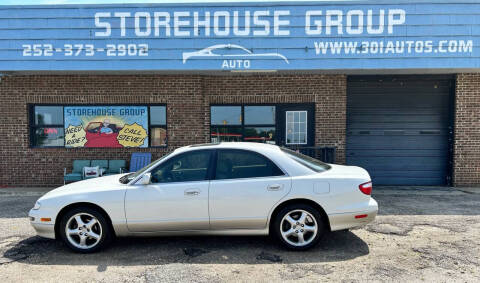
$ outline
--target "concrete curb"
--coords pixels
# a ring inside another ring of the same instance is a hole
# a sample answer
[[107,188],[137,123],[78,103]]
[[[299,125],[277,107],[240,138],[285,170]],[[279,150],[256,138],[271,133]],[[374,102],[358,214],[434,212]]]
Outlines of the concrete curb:
[[39,196],[43,195],[49,191],[53,190],[55,188],[51,187],[10,187],[6,188],[1,188],[0,191],[0,195],[7,196],[14,196],[18,195],[27,196]]
[[455,189],[466,193],[475,194],[480,194],[480,188],[478,187],[468,187],[462,188],[464,187],[460,187]]

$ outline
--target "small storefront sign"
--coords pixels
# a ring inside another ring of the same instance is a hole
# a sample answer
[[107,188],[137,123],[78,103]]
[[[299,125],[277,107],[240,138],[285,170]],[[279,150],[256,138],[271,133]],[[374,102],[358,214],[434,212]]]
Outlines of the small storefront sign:
[[64,108],[65,132],[65,146],[70,148],[75,147],[148,147],[148,112],[146,106],[72,106]]

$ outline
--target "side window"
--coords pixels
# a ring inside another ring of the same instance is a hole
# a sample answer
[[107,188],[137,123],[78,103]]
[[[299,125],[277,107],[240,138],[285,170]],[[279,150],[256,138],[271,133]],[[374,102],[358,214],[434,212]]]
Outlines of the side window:
[[285,175],[274,163],[265,157],[257,153],[243,150],[219,150],[217,156],[216,179],[226,179],[249,178],[273,176]]
[[154,147],[167,146],[167,131],[166,110],[166,106],[150,106],[150,146]]
[[193,181],[207,180],[208,169],[210,162],[211,151],[201,150],[203,151],[196,151],[188,152],[172,158],[159,165],[159,166],[152,171],[152,183],[188,182]]
[[31,146],[38,147],[64,147],[64,140],[65,132],[64,134],[63,107],[61,106],[47,106],[37,105],[32,108],[32,117],[30,127],[30,136]]

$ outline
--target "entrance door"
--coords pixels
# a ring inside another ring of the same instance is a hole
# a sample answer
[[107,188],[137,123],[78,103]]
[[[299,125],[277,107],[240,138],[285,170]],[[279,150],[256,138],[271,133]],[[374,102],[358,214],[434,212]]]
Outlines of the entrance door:
[[298,147],[313,146],[314,142],[314,123],[315,119],[314,114],[314,104],[304,104],[302,105],[282,105],[277,107],[277,129],[278,133],[277,138],[277,144],[289,147]]
[[374,184],[383,185],[444,185],[449,183],[452,133],[452,105],[453,79],[449,76],[370,76],[356,77],[352,76],[348,78],[347,105],[347,139],[346,152],[347,164],[360,166],[368,170],[371,175]]

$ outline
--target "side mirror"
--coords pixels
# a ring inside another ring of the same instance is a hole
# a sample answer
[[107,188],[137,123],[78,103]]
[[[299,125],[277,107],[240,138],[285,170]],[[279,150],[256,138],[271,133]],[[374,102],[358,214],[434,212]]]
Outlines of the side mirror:
[[147,185],[151,183],[151,173],[145,173],[137,182],[137,184],[143,185]]

